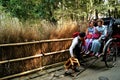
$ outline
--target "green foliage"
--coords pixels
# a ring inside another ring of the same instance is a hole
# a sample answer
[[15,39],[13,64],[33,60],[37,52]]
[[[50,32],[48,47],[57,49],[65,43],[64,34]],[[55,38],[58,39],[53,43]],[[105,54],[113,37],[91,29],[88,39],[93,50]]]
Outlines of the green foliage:
[[41,0],[41,2],[37,8],[37,12],[39,16],[43,19],[49,20],[51,22],[56,22],[56,20],[54,16],[54,12],[58,7],[58,3],[62,1],[56,0]]
[[36,13],[35,12],[35,5],[34,0],[1,0],[3,8],[4,7],[6,11],[6,12],[10,12],[12,16],[18,17],[20,19],[27,20],[28,19],[35,18]]
[[55,22],[56,21],[53,14],[54,14],[54,10],[56,9],[59,2],[62,2],[58,0],[1,0],[1,2],[0,2],[3,7],[5,8],[6,12],[10,12],[12,16],[18,17],[20,20],[36,19],[40,18],[48,20],[52,22]]
[[115,7],[119,7],[119,5],[118,0],[108,0],[108,3],[106,4],[104,4],[104,0],[0,0],[0,5],[1,5],[5,8],[3,8],[6,12],[10,12],[12,16],[17,17],[21,20],[39,19],[43,19],[47,20],[51,22],[55,22],[61,18],[67,18],[69,17],[74,20],[78,18],[85,17],[87,18],[89,14],[93,14],[96,9],[99,11],[97,12],[104,13],[108,11],[108,9],[114,9]]

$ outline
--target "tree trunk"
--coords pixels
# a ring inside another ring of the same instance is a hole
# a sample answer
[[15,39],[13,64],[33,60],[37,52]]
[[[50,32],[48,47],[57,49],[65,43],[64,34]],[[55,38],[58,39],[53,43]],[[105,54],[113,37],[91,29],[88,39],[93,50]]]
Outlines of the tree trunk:
[[96,19],[98,19],[98,10],[96,8],[95,13]]

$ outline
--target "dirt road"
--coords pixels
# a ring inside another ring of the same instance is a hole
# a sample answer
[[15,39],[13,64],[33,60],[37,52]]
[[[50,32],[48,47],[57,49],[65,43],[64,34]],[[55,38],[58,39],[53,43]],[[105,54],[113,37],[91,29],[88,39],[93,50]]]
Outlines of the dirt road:
[[[11,79],[14,80],[120,80],[120,56],[117,61],[117,64],[112,68],[108,68],[110,69],[106,68],[106,67],[104,63],[105,62],[101,62],[101,59],[100,59],[94,63],[91,67],[88,68],[83,72],[76,77],[65,76],[63,75],[64,73],[64,68],[63,66],[57,67],[53,69],[46,70],[41,72],[42,71],[36,72],[36,73],[25,76],[24,76],[17,78]],[[45,74],[41,76],[41,73],[45,73]],[[83,68],[85,67],[81,67],[81,71]],[[58,69],[57,71],[53,71],[57,69]]]

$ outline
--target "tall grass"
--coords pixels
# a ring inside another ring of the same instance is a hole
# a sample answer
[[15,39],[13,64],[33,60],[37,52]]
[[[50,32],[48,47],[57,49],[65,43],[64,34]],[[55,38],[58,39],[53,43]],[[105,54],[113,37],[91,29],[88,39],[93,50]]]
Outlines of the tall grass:
[[31,23],[28,21],[23,24],[16,18],[13,18],[9,16],[7,16],[3,14],[1,14],[0,17],[0,42],[1,44],[8,43],[24,42],[27,41],[35,41],[45,39],[63,38],[73,37],[72,36],[72,34],[77,31],[86,31],[84,30],[86,25],[83,27],[84,24],[80,25],[76,22],[70,21],[72,20],[66,21],[62,21],[62,23],[55,25],[52,24],[46,21],[40,20],[34,21],[34,23]]
[[[67,21],[63,21],[63,22],[56,25],[54,25],[46,21],[40,20],[35,21],[31,23],[32,22],[26,21],[28,22],[21,23],[17,18],[13,18],[9,16],[5,15],[1,13],[0,18],[0,44],[13,43],[25,42],[42,40],[49,39],[67,38],[71,38],[73,33],[77,31],[84,31],[85,29],[86,23],[84,26],[80,26],[77,22],[70,21],[72,20]],[[69,42],[65,42],[49,43],[48,45],[48,43],[32,45],[19,46],[9,47],[0,47],[0,61],[6,60],[19,58],[23,57],[32,56],[38,54],[49,52],[57,51],[65,49],[68,49],[71,43],[71,41],[67,41]],[[39,58],[34,59],[30,60],[7,64],[0,65],[0,77],[8,75],[13,74],[24,71],[40,67],[40,66],[50,64],[64,60],[67,58],[68,58],[68,54],[63,54],[65,55],[59,54],[59,55],[52,56],[54,55],[48,56],[48,57],[43,59]],[[43,61],[44,59],[44,63],[42,64],[40,63],[41,59]]]

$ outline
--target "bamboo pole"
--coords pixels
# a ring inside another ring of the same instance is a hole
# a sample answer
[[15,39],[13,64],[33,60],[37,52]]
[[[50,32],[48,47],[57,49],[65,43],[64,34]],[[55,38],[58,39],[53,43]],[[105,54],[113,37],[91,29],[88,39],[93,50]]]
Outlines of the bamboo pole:
[[66,41],[74,39],[72,38],[67,38],[63,39],[57,39],[45,40],[37,41],[29,42],[17,43],[5,44],[0,44],[0,47],[11,46],[17,46],[24,45],[35,44],[42,43],[55,42]]
[[53,52],[40,54],[32,56],[21,58],[14,59],[2,61],[0,61],[0,64],[13,62],[26,60],[30,59],[35,58],[41,57],[45,55],[45,56],[50,55],[56,54],[59,53],[67,52],[69,50],[67,49],[65,50],[64,50]]
[[58,62],[60,63],[56,63],[51,65],[45,66],[35,69],[27,71],[20,73],[12,75],[7,76],[0,78],[0,80],[4,80],[16,77],[28,74],[38,71],[52,67],[59,65],[61,65],[65,63],[63,62]]
[[61,53],[69,51],[67,48],[66,50],[63,50],[54,52],[43,54],[46,56],[47,55],[51,55],[59,53]]
[[32,56],[21,58],[14,59],[8,60],[0,61],[0,64],[11,62],[22,61],[22,60],[26,60],[39,57],[43,56],[43,54],[39,54],[39,55]]

